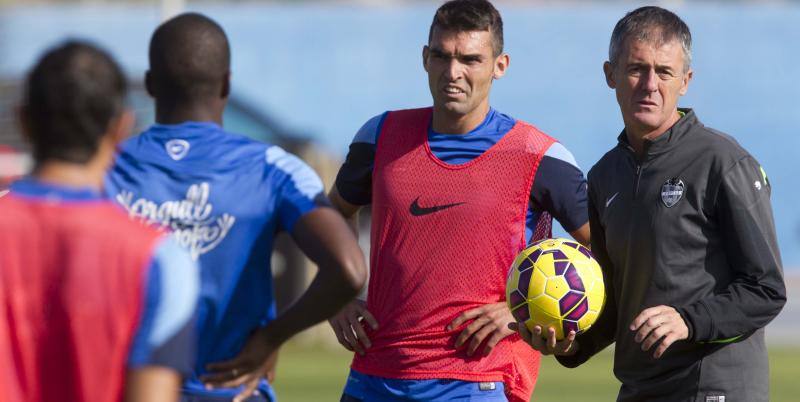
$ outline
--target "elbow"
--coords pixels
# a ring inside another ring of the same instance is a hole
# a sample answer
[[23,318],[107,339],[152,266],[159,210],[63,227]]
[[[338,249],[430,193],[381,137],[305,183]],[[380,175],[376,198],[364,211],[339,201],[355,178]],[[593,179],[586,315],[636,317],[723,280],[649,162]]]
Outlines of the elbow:
[[785,290],[781,293],[779,293],[775,295],[772,299],[772,303],[774,308],[774,312],[773,316],[776,316],[781,312],[787,301]]
[[349,252],[347,256],[340,261],[340,271],[342,274],[342,290],[347,292],[350,297],[354,297],[361,292],[367,281],[367,270],[364,256],[360,249],[358,248]]
[[782,280],[770,286],[764,286],[764,297],[768,302],[773,318],[778,315],[785,305],[787,301],[787,294],[785,282]]

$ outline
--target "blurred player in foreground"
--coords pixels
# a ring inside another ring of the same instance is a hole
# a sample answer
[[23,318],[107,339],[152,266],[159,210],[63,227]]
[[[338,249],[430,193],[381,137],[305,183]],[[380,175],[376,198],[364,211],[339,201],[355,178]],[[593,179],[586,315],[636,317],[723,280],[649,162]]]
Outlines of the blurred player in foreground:
[[677,100],[686,93],[691,77],[691,35],[685,23],[674,13],[654,6],[633,10],[618,22],[611,37],[608,62],[603,65],[608,85],[615,90],[625,126],[616,145],[589,172],[589,197],[592,250],[603,268],[607,289],[607,302],[596,324],[573,342],[546,343],[537,335],[523,334],[540,352],[557,354],[558,360],[567,367],[576,367],[615,341],[614,373],[622,383],[618,401],[769,401],[768,364],[763,327],[777,315],[787,299],[770,203],[771,186],[760,164],[731,137],[703,125],[692,109],[678,109]]
[[[361,289],[366,277],[365,259],[345,221],[328,203],[321,180],[304,162],[280,148],[226,132],[222,127],[222,117],[230,89],[230,52],[227,38],[220,25],[199,14],[182,14],[162,24],[152,35],[149,52],[150,68],[146,76],[146,89],[155,99],[156,124],[125,143],[107,180],[107,190],[132,216],[161,228],[174,231],[180,242],[201,265],[201,291],[198,318],[199,350],[194,375],[184,384],[184,401],[265,400],[275,399],[266,378],[274,367],[274,353],[284,341],[304,329],[333,315]],[[319,266],[319,272],[308,289],[294,305],[276,318],[270,264],[274,237],[279,230],[288,231],[306,255]]]
[[29,75],[20,112],[21,126],[34,151],[35,167],[32,175],[12,184],[10,193],[0,199],[0,387],[3,401],[24,402],[54,401],[113,402],[121,400],[143,402],[177,401],[182,375],[190,373],[194,355],[194,317],[199,281],[196,265],[172,238],[132,221],[118,207],[101,195],[103,177],[112,160],[117,144],[129,134],[134,115],[124,108],[126,82],[117,64],[104,52],[85,43],[69,42],[47,52]]
[[330,322],[341,344],[357,352],[342,401],[446,400],[529,401],[537,377],[539,358],[508,326],[514,319],[505,302],[506,273],[517,253],[530,241],[550,236],[552,214],[578,241],[589,244],[585,178],[566,148],[534,127],[489,107],[489,95],[493,81],[505,75],[510,56],[503,52],[502,18],[492,4],[483,0],[455,0],[437,9],[422,56],[434,107],[382,113],[367,122],[356,135],[330,197],[342,213],[353,221],[362,205],[372,205],[371,274],[367,301],[354,301]]

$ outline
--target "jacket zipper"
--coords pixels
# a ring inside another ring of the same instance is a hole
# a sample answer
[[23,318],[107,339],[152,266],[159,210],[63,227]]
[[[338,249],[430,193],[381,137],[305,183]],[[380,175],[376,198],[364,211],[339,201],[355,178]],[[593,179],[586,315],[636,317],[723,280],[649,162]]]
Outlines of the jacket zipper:
[[634,187],[633,200],[635,201],[637,198],[640,180],[641,172],[642,165],[639,160],[634,149],[630,145],[626,144],[625,147],[630,153],[635,163],[635,176]]
[[633,195],[634,200],[636,200],[638,193],[639,186],[641,173],[641,165],[637,163],[636,168],[635,174],[635,178],[634,197]]

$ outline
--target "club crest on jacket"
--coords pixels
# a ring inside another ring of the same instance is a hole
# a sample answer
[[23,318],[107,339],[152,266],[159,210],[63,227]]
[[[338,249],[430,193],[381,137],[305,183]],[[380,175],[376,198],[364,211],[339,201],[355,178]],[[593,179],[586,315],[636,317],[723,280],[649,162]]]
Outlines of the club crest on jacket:
[[678,203],[684,194],[685,186],[682,180],[676,177],[675,177],[668,180],[662,185],[661,190],[661,199],[664,204],[667,208],[671,208]]

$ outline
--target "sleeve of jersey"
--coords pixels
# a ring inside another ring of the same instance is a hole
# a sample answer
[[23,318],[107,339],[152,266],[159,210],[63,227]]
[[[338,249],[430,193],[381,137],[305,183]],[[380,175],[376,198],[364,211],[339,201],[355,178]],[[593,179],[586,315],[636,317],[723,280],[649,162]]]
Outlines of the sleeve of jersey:
[[676,307],[690,328],[690,339],[699,342],[727,343],[735,341],[765,326],[779,313],[786,301],[786,292],[770,201],[771,188],[761,166],[751,157],[747,155],[724,174],[717,196],[717,212],[725,250],[732,272],[730,284],[710,298],[702,299],[690,305]]
[[372,196],[372,176],[377,144],[377,139],[388,111],[372,118],[363,125],[356,134],[350,146],[346,159],[337,176],[335,184],[337,191],[344,200],[352,204],[361,206],[370,204]]
[[191,374],[195,361],[196,346],[195,333],[195,318],[199,289],[199,270],[186,251],[181,248],[171,236],[161,241],[157,247],[150,267],[146,272],[146,281],[143,311],[131,348],[128,360],[128,367],[133,368],[144,366],[160,366],[172,368],[185,376]]
[[[571,356],[556,356],[559,363],[566,367],[573,368],[582,364],[615,341],[617,326],[617,305],[614,294],[613,283],[613,273],[614,269],[606,252],[605,232],[600,222],[599,215],[592,198],[592,191],[590,187],[588,200],[588,220],[590,225],[592,253],[602,269],[605,288],[605,302],[597,320],[590,329],[576,337],[578,348],[577,352]],[[591,179],[589,185],[591,188]]]
[[580,228],[588,221],[587,198],[587,182],[571,153],[561,143],[554,143],[546,152],[539,165],[531,192],[531,204],[536,211],[547,211],[559,222],[566,231],[571,232]]
[[278,170],[276,182],[279,186],[276,212],[282,229],[291,232],[298,219],[321,205],[330,205],[324,193],[324,187],[320,178],[314,170],[298,157],[276,146],[270,146],[266,152],[266,160],[268,164],[272,165]]

